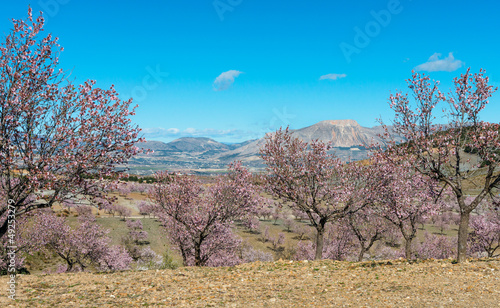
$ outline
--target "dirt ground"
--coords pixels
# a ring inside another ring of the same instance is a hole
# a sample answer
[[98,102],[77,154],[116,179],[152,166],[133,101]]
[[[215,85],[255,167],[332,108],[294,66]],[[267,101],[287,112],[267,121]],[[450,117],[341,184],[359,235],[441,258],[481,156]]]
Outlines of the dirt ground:
[[80,273],[45,275],[18,275],[17,300],[13,301],[7,298],[7,277],[0,277],[0,284],[5,288],[0,297],[0,307],[218,307],[482,307],[500,307],[500,260],[475,260],[462,264],[452,264],[451,260],[430,260],[411,263],[402,260],[354,263],[334,261],[281,261],[265,263],[260,262],[245,264],[236,267],[208,268],[185,267],[174,270],[144,271],[108,273]]

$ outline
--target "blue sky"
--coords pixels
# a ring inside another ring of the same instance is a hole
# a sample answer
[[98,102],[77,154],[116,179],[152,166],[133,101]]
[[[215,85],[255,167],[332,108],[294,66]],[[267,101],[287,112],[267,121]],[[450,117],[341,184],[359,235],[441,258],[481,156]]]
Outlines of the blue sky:
[[[0,13],[0,30],[3,39],[11,27],[10,18],[25,18],[29,3],[35,12],[43,11],[47,21],[45,29],[59,38],[64,50],[60,58],[61,68],[70,71],[77,82],[94,79],[100,87],[106,88],[114,84],[123,100],[132,97],[139,107],[133,121],[143,128],[146,139],[168,141],[184,136],[207,136],[223,142],[237,142],[261,137],[267,132],[289,124],[291,128],[301,128],[323,120],[342,119],[356,119],[360,125],[369,127],[377,125],[376,118],[382,117],[388,123],[394,116],[387,103],[390,92],[407,89],[405,81],[415,68],[441,81],[442,90],[448,92],[452,79],[470,67],[474,73],[484,67],[493,85],[500,85],[500,64],[498,60],[500,20],[498,16],[500,5],[495,1],[473,1],[461,2],[416,0],[352,1],[343,0],[279,1],[258,0],[136,1],[21,0],[3,3]],[[500,122],[500,92],[496,92],[482,117],[483,121]]]

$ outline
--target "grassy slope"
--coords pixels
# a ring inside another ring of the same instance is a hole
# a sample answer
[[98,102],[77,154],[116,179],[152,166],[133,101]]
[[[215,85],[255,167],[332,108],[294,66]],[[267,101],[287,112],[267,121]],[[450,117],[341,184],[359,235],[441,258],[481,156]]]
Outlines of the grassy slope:
[[[269,234],[273,237],[278,237],[279,232],[285,234],[285,241],[282,253],[273,250],[271,243],[262,241],[262,233],[254,233],[249,232],[243,227],[237,224],[235,231],[237,235],[241,237],[243,241],[247,243],[256,249],[273,254],[274,259],[276,260],[285,256],[288,249],[295,247],[299,241],[295,233],[286,231],[283,225],[283,220],[279,219],[276,225],[273,220],[260,220],[260,231],[263,232],[265,227],[269,227]],[[119,203],[130,207],[133,211],[133,219],[142,219],[144,230],[148,232],[148,239],[150,247],[158,254],[163,255],[166,251],[170,251],[177,263],[182,265],[182,260],[179,254],[175,253],[171,248],[165,233],[157,219],[139,216],[137,209],[134,205],[136,200],[143,200],[147,197],[138,193],[133,193],[126,197],[118,196]],[[109,235],[112,239],[112,244],[120,244],[123,237],[127,234],[128,230],[123,219],[106,215],[103,211],[99,211],[97,222],[106,229],[109,229]],[[57,267],[56,265],[62,261],[55,256],[52,258],[44,258],[39,255],[27,259],[32,273],[38,273],[47,268],[53,270]],[[426,225],[424,230],[419,229],[417,234],[420,241],[423,241],[423,237],[424,231],[435,233],[440,232],[437,228],[431,225]],[[68,218],[70,224],[76,223],[77,219],[75,213],[71,213]],[[452,227],[450,230],[446,230],[445,234],[451,236],[456,235],[456,227]],[[303,224],[307,225],[307,221],[294,221],[298,224]]]
[[[431,260],[408,263],[404,260],[354,263],[325,260],[309,262],[255,262],[232,267],[206,268],[189,267],[172,270],[133,271],[109,273],[66,273],[54,275],[21,275],[17,276],[16,301],[8,299],[5,291],[0,294],[0,307],[210,307],[451,307],[498,307],[500,295],[500,260],[475,260],[462,264],[453,264],[448,260]],[[0,280],[0,284],[6,286],[9,277],[3,276]]]

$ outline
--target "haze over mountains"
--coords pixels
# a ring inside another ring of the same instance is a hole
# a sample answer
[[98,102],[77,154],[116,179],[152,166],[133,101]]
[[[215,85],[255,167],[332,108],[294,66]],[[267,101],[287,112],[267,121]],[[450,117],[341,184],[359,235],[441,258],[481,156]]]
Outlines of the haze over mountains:
[[[129,161],[130,173],[141,174],[151,174],[158,170],[183,171],[197,173],[213,173],[225,170],[231,161],[240,160],[253,171],[263,170],[265,167],[262,160],[259,156],[259,150],[265,143],[265,138],[250,140],[236,144],[224,144],[209,138],[199,137],[183,137],[168,143],[157,141],[148,141],[139,145],[140,148],[154,150],[150,155],[140,154]],[[365,146],[374,143],[384,144],[377,134],[383,134],[383,127],[377,126],[372,128],[362,127],[354,120],[326,120],[304,128],[293,130],[293,135],[307,142],[318,139],[324,142],[332,142],[332,151],[343,160],[359,160],[367,157],[368,151]]]

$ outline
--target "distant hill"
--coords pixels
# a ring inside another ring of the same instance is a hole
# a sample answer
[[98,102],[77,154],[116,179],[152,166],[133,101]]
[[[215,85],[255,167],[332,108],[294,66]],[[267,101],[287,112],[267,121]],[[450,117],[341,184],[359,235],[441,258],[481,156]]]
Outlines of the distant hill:
[[147,141],[139,145],[138,147],[152,150],[155,152],[155,156],[178,152],[189,153],[202,153],[208,151],[218,152],[231,150],[237,147],[227,145],[223,143],[218,142],[212,139],[203,137],[183,137],[167,143],[156,141]]
[[[151,155],[139,155],[129,161],[129,166],[132,172],[142,174],[152,173],[157,170],[177,170],[208,173],[215,172],[226,169],[227,164],[235,160],[240,160],[248,167],[255,171],[264,169],[263,160],[259,156],[259,151],[265,142],[265,138],[247,141],[235,144],[225,144],[206,137],[183,137],[167,143],[156,141],[149,141],[137,145],[141,148],[153,150]],[[324,142],[331,142],[333,147],[332,151],[343,160],[358,160],[365,159],[369,153],[365,146],[375,143],[384,144],[382,139],[377,136],[384,132],[381,126],[370,128],[360,126],[355,120],[348,119],[346,120],[326,120],[304,128],[293,130],[293,135],[307,142],[318,139]]]
[[351,147],[366,146],[374,142],[383,142],[377,135],[383,132],[382,126],[371,128],[362,127],[354,120],[326,120],[304,128],[293,131],[295,136],[307,142],[317,139],[327,142],[332,142],[332,147],[342,147],[347,148]]
[[[371,128],[362,127],[354,120],[326,120],[304,128],[296,130],[292,130],[293,135],[301,139],[306,142],[310,142],[317,139],[324,142],[331,142],[333,148],[332,151],[340,158],[344,160],[357,160],[366,159],[368,152],[366,149],[370,144],[378,143],[385,145],[384,141],[377,135],[383,133],[383,128],[379,126]],[[262,161],[259,157],[259,150],[265,143],[265,138],[261,138],[240,147],[234,150],[222,153],[217,157],[219,160],[228,161],[236,159],[241,160],[254,167],[263,167]]]

